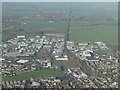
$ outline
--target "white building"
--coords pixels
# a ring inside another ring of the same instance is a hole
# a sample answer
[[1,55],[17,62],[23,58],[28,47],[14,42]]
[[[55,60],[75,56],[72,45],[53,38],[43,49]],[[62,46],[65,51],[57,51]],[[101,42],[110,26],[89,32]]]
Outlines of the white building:
[[17,38],[25,38],[27,36],[17,36]]
[[30,61],[28,60],[20,60],[16,62],[20,64],[24,64]]

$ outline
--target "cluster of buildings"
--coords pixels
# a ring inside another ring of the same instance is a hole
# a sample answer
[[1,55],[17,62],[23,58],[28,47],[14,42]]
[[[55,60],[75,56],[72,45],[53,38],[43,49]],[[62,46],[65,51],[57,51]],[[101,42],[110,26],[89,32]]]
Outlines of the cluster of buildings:
[[56,61],[57,60],[68,60],[68,56],[66,54],[64,50],[64,38],[57,38],[59,39],[54,40],[56,39],[53,39],[54,43],[53,49],[53,53],[52,53]]
[[81,86],[81,88],[98,88],[95,84],[89,77],[89,76],[85,74],[85,73],[80,70],[80,68],[71,68],[67,70],[67,74],[71,75],[78,80]]
[[[41,39],[39,36],[34,37],[36,38],[31,38],[24,36],[17,36],[16,38],[8,40],[7,43],[2,45],[3,52],[2,55],[3,57],[1,58],[2,64],[2,75],[5,76],[9,75],[10,76],[15,76],[15,75],[20,73],[27,72],[42,68],[50,68],[52,67],[51,63],[50,58],[47,57],[43,58],[41,53],[41,50],[43,53],[43,51],[47,52],[45,54],[49,53],[51,50],[50,41],[49,43],[44,35]],[[40,56],[41,54],[41,57],[38,56]]]
[[88,66],[92,69],[93,72],[94,70],[94,77],[96,77],[95,82],[101,86],[103,88],[110,87],[113,88],[111,87],[117,88],[119,84],[117,79],[117,81],[114,80],[115,76],[118,80],[117,76],[118,77],[119,76],[118,65],[118,61],[116,60],[110,61],[106,60],[108,61],[103,60],[105,61],[100,61],[90,62],[86,62]]
[[[62,89],[63,88],[81,88],[79,87],[86,88],[98,88],[102,87],[103,88],[111,87],[117,88],[118,86],[118,82],[114,80],[114,77],[117,77],[119,74],[117,68],[118,70],[118,61],[116,57],[116,56],[106,53],[104,52],[108,50],[110,50],[109,49],[106,44],[101,42],[83,43],[68,41],[66,43],[67,43],[65,47],[65,44],[64,38],[59,36],[60,37],[47,35],[43,35],[41,36],[30,37],[26,36],[17,36],[16,38],[8,40],[8,41],[0,46],[2,53],[1,52],[2,57],[0,58],[0,62],[2,62],[1,67],[2,67],[1,71],[3,76],[9,76],[13,77],[21,73],[28,72],[45,68],[54,68],[56,67],[52,64],[56,61],[62,61],[63,63],[66,61],[70,62],[69,61],[72,56],[81,64],[84,62],[84,65],[80,65],[84,68],[82,70],[81,67],[75,67],[69,68],[65,66],[65,70],[63,70],[65,76],[60,78],[64,78],[64,79],[56,79],[56,77],[52,78],[54,77],[44,78],[38,77],[38,79],[21,80],[11,81],[7,81],[3,82],[3,87],[6,88],[20,87],[22,88],[27,87],[56,88]],[[92,75],[89,75],[86,73],[87,69],[88,67],[90,71],[91,69]],[[102,49],[102,53],[100,52],[98,53],[97,51],[101,51]],[[66,53],[65,48],[67,48],[67,52]],[[83,70],[86,69],[86,71]],[[64,77],[69,77],[67,78]]]
[[56,77],[49,77],[45,78],[39,78],[37,79],[31,78],[28,80],[23,80],[13,81],[9,81],[3,82],[2,87],[5,88],[39,88],[43,89],[52,88],[56,88],[57,90],[57,88],[61,89],[62,88],[61,85],[61,80],[59,79],[54,78]]

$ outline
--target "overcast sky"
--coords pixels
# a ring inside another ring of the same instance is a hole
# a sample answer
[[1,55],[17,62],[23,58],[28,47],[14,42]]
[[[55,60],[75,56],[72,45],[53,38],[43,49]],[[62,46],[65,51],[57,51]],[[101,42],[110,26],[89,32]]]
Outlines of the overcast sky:
[[5,2],[116,2],[120,1],[120,0],[0,0],[0,1]]

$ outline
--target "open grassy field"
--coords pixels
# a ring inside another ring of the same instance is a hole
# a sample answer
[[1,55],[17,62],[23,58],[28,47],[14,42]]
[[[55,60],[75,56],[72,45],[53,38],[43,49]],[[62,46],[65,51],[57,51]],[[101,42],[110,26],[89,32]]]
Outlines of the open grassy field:
[[76,41],[82,42],[83,41],[88,41],[86,42],[93,41],[91,42],[97,41],[101,41],[111,45],[117,45],[118,41],[118,31],[116,26],[105,25],[91,26],[85,26],[87,27],[83,26],[83,28],[80,24],[79,29],[77,28],[79,27],[73,27],[72,29],[72,33],[70,33],[70,39]]
[[[16,36],[17,35],[38,35],[40,31],[48,30],[50,32],[49,30],[53,31],[55,31],[58,33],[63,33],[66,31],[67,27],[67,21],[64,19],[67,19],[69,14],[70,7],[71,7],[72,13],[71,19],[70,36],[70,40],[82,42],[97,41],[101,41],[111,45],[116,46],[118,42],[118,31],[117,20],[118,16],[117,3],[3,3],[3,26],[7,26],[3,28],[3,41]],[[26,18],[21,19],[18,17],[25,17],[25,16],[30,18],[26,19]],[[51,20],[55,21],[52,23],[48,22]],[[21,23],[26,23],[25,25],[21,25]],[[11,22],[8,20],[12,20]]]
[[3,76],[2,79],[4,81],[9,81],[22,80],[27,80],[33,77],[35,78],[44,77],[54,77],[58,76],[58,77],[63,75],[63,73],[58,71],[55,71],[51,69],[43,69],[35,71],[34,71],[23,73],[17,75],[12,77],[8,76],[7,77]]

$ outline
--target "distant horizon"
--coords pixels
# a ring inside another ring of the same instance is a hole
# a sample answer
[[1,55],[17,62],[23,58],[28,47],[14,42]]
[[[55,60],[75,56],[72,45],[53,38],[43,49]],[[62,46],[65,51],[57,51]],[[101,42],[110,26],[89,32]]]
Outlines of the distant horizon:
[[119,2],[120,0],[0,0],[3,2]]

